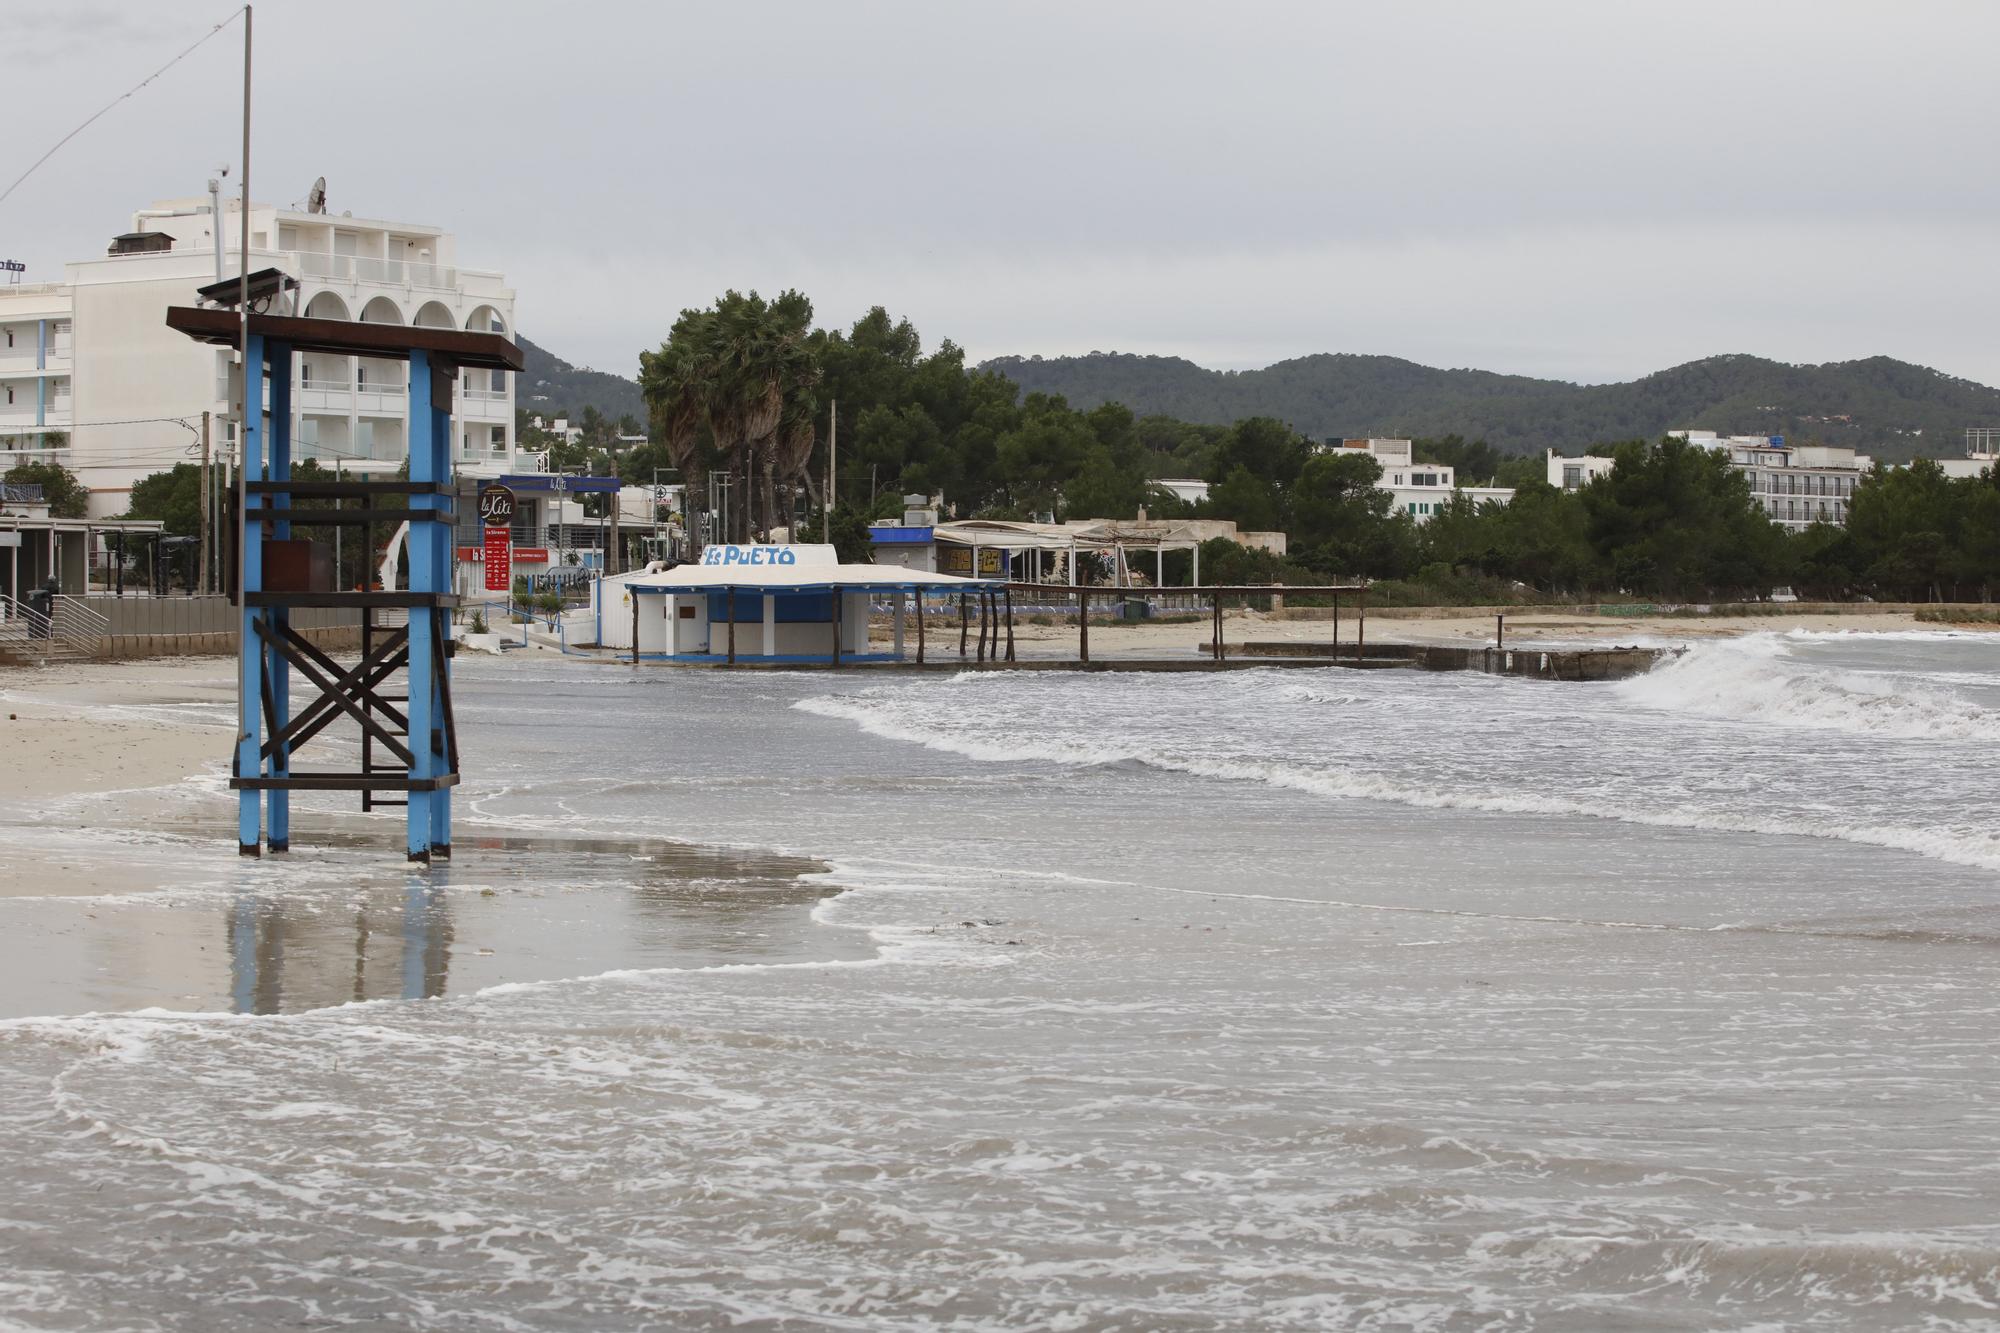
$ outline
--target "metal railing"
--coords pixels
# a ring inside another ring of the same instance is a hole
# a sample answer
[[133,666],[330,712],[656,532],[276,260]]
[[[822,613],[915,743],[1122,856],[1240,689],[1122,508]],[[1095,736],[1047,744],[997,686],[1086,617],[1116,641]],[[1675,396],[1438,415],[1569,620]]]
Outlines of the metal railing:
[[310,251],[292,252],[302,274],[320,279],[454,290],[458,284],[456,268],[420,261],[394,260]]
[[25,656],[40,660],[51,658],[78,659],[103,657],[108,647],[108,621],[73,597],[55,597],[51,613],[45,616],[27,604],[0,593],[0,655]]
[[50,618],[52,635],[56,640],[69,646],[81,656],[98,657],[106,651],[110,626],[107,618],[74,597],[59,596],[54,598]]

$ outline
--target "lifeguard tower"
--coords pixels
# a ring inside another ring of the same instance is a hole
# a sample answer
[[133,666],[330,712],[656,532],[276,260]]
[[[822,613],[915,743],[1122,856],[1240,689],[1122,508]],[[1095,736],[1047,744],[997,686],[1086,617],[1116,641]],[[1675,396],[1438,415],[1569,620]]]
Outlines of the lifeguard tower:
[[[172,307],[166,324],[200,342],[244,350],[240,441],[244,482],[237,530],[241,553],[239,719],[231,786],[239,792],[239,851],[246,855],[289,850],[292,791],[357,791],[370,806],[407,804],[407,856],[423,862],[450,856],[450,790],[460,779],[450,688],[451,540],[453,521],[451,390],[459,369],[522,370],[521,350],[499,334],[312,318],[205,307]],[[307,352],[408,362],[408,478],[294,482],[291,402],[295,357]],[[384,535],[407,522],[407,588],[339,589],[324,544],[293,539],[293,530],[345,525]],[[358,662],[345,666],[292,630],[289,613],[297,607],[359,610],[363,640]],[[294,752],[342,718],[359,724],[363,745],[360,771],[294,770]],[[292,691],[294,669],[313,692],[295,712]],[[404,624],[377,625],[376,613],[407,613]],[[340,507],[294,508],[303,499],[337,501]]]

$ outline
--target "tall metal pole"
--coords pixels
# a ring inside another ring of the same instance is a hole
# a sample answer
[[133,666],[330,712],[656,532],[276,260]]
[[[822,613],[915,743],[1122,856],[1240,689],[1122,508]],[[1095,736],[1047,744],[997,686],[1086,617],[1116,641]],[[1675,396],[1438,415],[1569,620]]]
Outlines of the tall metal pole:
[[835,398],[830,404],[829,443],[826,492],[822,520],[822,543],[830,543],[830,519],[835,501],[838,404]]
[[[240,229],[241,269],[239,291],[239,339],[237,351],[243,400],[237,430],[236,522],[238,526],[236,546],[236,584],[242,613],[236,617],[239,661],[250,648],[245,639],[248,616],[245,525],[248,521],[245,456],[251,412],[261,413],[261,401],[252,403],[248,370],[249,275],[248,254],[250,231],[250,175],[252,60],[252,5],[244,5],[244,33]],[[239,743],[250,734],[239,726]]]
[[211,512],[210,462],[211,452],[211,412],[205,409],[202,414],[199,513],[198,561],[199,571],[198,579],[200,591],[206,595],[210,589],[210,554],[211,526],[214,517]]

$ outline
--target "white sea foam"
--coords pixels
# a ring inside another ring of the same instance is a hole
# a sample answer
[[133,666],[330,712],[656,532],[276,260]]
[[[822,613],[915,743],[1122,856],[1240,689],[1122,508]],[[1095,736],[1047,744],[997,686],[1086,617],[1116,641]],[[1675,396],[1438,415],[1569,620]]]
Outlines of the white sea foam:
[[2000,715],[1945,691],[1876,674],[1814,666],[1797,660],[1790,644],[1805,641],[1801,636],[1762,634],[1698,646],[1647,673],[1616,686],[1623,697],[1636,704],[1681,714],[1759,725],[1851,732],[1873,737],[1990,743],[2000,740]]
[[[1193,753],[1146,743],[1105,738],[1075,739],[1036,733],[1028,725],[1000,734],[983,733],[897,707],[895,700],[881,697],[814,696],[795,703],[799,710],[855,723],[868,733],[986,762],[1039,761],[1074,767],[1132,764],[1204,778],[1254,782],[1338,800],[1384,801],[1417,808],[1542,817],[1581,817],[1688,830],[1822,838],[1906,851],[1973,868],[2000,870],[2000,830],[1973,826],[1910,826],[1828,813],[1804,814],[1773,810],[1757,804],[1713,804],[1691,799],[1624,801],[1581,793],[1482,786],[1469,778],[1463,786],[1444,786],[1381,773],[1281,759]],[[1920,712],[1904,716],[1922,716],[1942,725],[1945,719]]]

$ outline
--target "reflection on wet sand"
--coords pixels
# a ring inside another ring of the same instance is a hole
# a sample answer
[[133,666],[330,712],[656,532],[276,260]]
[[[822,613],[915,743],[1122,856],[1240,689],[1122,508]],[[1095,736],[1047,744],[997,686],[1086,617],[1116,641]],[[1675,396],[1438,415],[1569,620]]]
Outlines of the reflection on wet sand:
[[[453,937],[452,910],[444,889],[413,874],[403,888],[399,905],[386,899],[358,905],[349,920],[289,913],[283,900],[267,894],[245,894],[231,904],[224,916],[230,959],[231,1007],[238,1013],[275,1014],[370,1000],[435,998],[446,994]],[[339,945],[341,937],[351,938],[351,957]]]
[[[245,1014],[292,1013],[362,1001],[436,998],[503,982],[581,975],[618,968],[701,966],[808,955],[857,956],[869,951],[867,940],[814,928],[809,909],[833,890],[810,876],[825,867],[814,861],[765,853],[746,854],[651,839],[563,838],[511,835],[460,837],[458,861],[419,873],[387,870],[355,881],[237,889],[229,898],[220,923],[228,947],[228,1007]],[[307,882],[326,868],[302,856],[293,862]],[[333,856],[345,850],[338,836],[326,840]]]

